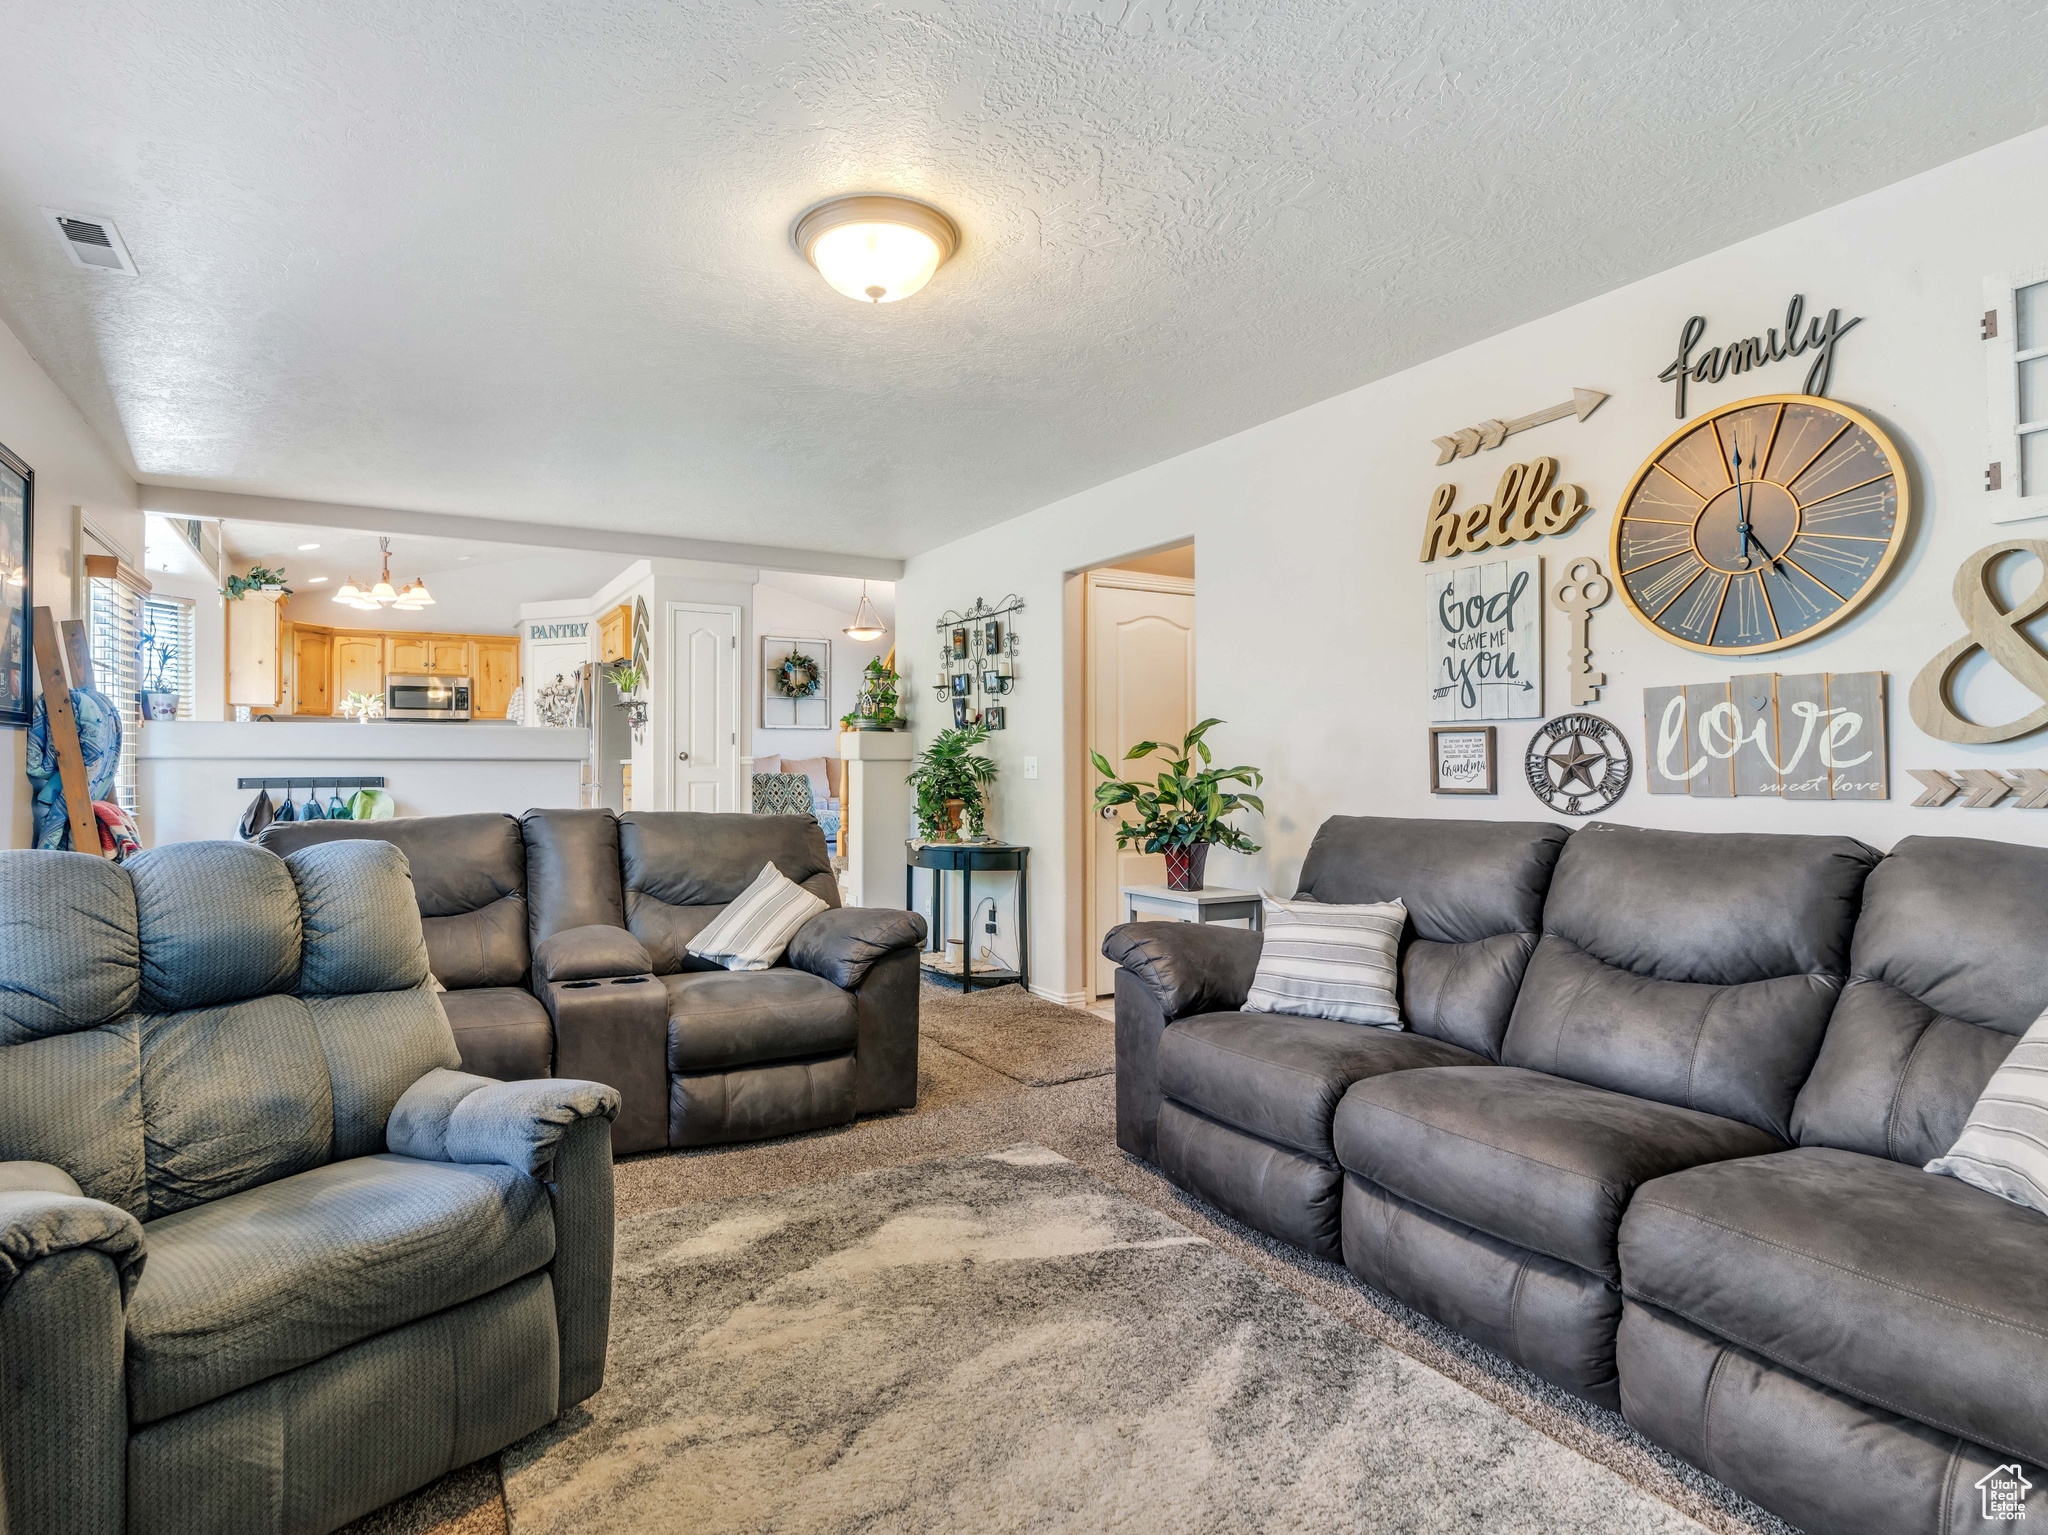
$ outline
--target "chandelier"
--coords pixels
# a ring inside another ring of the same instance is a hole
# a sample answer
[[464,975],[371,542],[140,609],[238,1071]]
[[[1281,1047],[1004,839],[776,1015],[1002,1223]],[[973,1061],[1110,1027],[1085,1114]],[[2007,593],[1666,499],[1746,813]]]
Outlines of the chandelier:
[[421,577],[401,588],[394,588],[390,579],[390,543],[388,538],[380,537],[379,542],[382,559],[382,574],[377,582],[366,589],[358,586],[351,576],[333,595],[334,602],[363,611],[375,611],[388,607],[396,611],[415,611],[436,603]]

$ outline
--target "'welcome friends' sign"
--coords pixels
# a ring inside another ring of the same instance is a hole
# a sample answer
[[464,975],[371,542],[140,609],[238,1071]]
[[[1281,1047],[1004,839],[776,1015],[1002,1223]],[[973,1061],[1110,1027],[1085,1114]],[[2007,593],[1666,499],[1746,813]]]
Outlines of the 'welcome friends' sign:
[[1687,794],[1697,797],[1775,797],[1798,800],[1882,800],[1888,798],[1886,680],[1883,672],[1737,676],[1723,683],[1645,689],[1647,778],[1651,794]]
[[1540,556],[1533,555],[1481,565],[1429,570],[1425,576],[1431,680],[1431,721],[1436,722],[1533,719],[1542,717],[1542,616],[1544,607]]

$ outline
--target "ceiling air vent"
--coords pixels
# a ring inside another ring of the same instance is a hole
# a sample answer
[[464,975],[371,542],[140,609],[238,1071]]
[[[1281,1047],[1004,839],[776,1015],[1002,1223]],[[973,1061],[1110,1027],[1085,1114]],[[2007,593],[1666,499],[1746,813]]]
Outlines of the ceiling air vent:
[[117,229],[111,220],[99,217],[66,213],[44,207],[42,212],[62,242],[74,265],[98,271],[137,275],[135,267]]

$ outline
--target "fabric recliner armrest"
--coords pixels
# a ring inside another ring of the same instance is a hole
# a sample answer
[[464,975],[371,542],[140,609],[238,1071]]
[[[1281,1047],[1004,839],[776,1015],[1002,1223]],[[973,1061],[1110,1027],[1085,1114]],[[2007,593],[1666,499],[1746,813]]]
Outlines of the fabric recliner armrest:
[[145,1261],[142,1225],[129,1211],[82,1195],[69,1175],[46,1163],[0,1163],[0,1354],[8,1363],[0,1375],[0,1465],[6,1466],[5,1523],[10,1530],[50,1535],[89,1535],[122,1527],[126,1512],[127,1403],[125,1386],[126,1308]]
[[924,918],[913,912],[883,908],[839,907],[822,912],[800,928],[785,952],[788,963],[848,991],[857,990],[873,964],[894,951],[922,946],[928,934]]
[[502,1082],[438,1067],[420,1078],[401,1096],[387,1123],[386,1140],[390,1152],[426,1160],[459,1163],[500,1162],[537,1178],[547,1171],[571,1126],[588,1119],[616,1120],[621,1102],[617,1089],[591,1081],[555,1078]]
[[1196,1013],[1241,1009],[1251,988],[1264,945],[1261,932],[1182,922],[1139,922],[1113,927],[1105,937],[1101,953],[1144,985],[1156,999],[1167,1022]]
[[645,947],[627,929],[605,925],[590,925],[567,929],[549,936],[532,950],[532,976],[535,992],[543,994],[548,982],[565,982],[651,973],[652,964]]

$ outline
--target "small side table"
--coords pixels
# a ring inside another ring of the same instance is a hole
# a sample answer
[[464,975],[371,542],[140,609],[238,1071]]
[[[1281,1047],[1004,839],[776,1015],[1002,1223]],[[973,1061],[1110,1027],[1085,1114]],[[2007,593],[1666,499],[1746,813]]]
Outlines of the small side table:
[[[914,909],[914,871],[919,867],[933,871],[930,931],[927,952],[944,952],[944,874],[957,871],[962,877],[963,942],[961,971],[957,974],[934,966],[924,966],[924,973],[936,980],[957,981],[963,991],[1013,982],[1028,990],[1028,846],[996,843],[906,844],[906,909]],[[973,972],[973,918],[972,880],[974,872],[1003,872],[1014,871],[1018,877],[1017,923],[1018,969],[996,968]]]
[[1163,885],[1121,887],[1126,923],[1142,920],[1141,911],[1149,912],[1155,919],[1188,921],[1200,924],[1248,918],[1252,931],[1262,928],[1262,904],[1259,892],[1217,887],[1194,891],[1175,890]]

